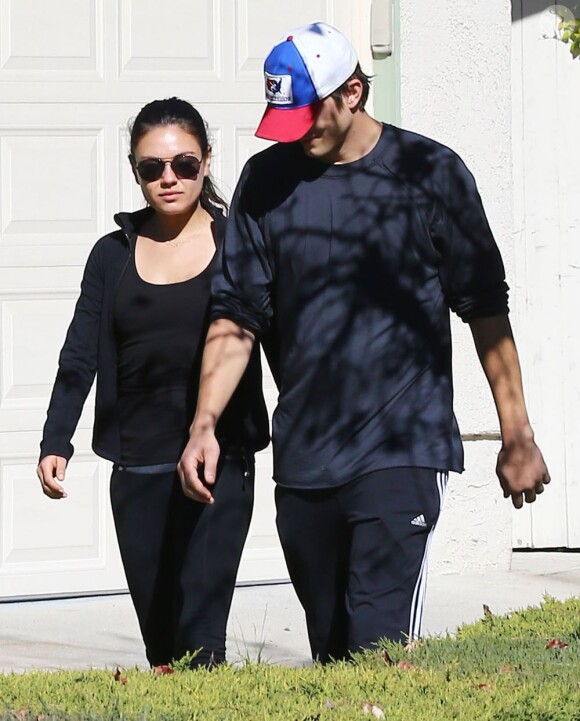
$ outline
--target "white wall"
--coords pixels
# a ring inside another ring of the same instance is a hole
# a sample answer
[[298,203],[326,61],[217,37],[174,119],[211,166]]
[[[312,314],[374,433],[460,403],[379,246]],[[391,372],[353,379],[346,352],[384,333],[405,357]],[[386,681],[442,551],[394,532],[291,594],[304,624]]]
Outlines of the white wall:
[[[508,0],[488,0],[481,2],[449,0],[401,2],[401,123],[403,127],[429,136],[451,147],[460,154],[476,177],[490,223],[503,255],[509,284],[513,287],[513,221],[511,142],[511,8]],[[498,449],[498,424],[490,392],[478,362],[468,326],[454,322],[455,406],[462,434],[478,440],[465,440],[466,472],[460,476],[452,474],[444,512],[435,538],[431,569],[433,573],[509,568],[511,553],[511,512],[509,503],[504,500],[495,475],[495,459]]]
[[580,547],[580,521],[577,510],[580,504],[580,444],[576,441],[580,424],[580,338],[578,318],[580,299],[580,178],[578,173],[577,150],[580,113],[580,60],[573,60],[569,47],[553,39],[555,28],[552,0],[514,0],[513,47],[513,101],[515,266],[517,282],[519,333],[529,411],[534,429],[553,480],[541,500],[514,516],[513,548]]

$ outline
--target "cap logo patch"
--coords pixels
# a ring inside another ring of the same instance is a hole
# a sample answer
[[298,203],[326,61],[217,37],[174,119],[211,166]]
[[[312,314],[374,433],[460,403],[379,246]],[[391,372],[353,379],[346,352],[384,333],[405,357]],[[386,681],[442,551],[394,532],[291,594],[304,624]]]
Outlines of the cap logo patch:
[[292,79],[291,75],[272,75],[265,72],[266,92],[266,99],[268,103],[279,105],[288,105],[293,103],[292,83]]

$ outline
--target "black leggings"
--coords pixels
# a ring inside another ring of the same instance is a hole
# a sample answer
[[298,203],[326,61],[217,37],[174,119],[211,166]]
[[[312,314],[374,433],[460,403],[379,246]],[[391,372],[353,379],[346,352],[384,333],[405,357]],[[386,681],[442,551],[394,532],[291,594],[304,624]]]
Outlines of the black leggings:
[[337,488],[318,490],[300,490],[276,486],[277,525],[290,576],[305,611],[312,656],[322,662],[348,658],[351,652],[373,647],[381,637],[403,642],[419,638],[425,592],[429,546],[439,514],[448,474],[425,468],[394,468],[371,473]]
[[226,625],[232,599],[239,562],[251,519],[254,493],[254,468],[240,459],[226,459],[221,463],[213,493],[216,502],[210,506],[185,498],[176,471],[147,475],[114,468],[111,480],[111,501],[119,546],[129,589],[137,615],[149,662],[152,666],[169,663],[201,648],[191,666],[210,666],[225,661]]

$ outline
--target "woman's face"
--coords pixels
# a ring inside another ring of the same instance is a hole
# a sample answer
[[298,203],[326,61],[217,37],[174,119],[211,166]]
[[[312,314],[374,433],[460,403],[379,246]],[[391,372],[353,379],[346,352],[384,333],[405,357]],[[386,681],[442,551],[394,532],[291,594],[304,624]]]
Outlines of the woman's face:
[[[177,125],[155,127],[142,136],[135,147],[133,171],[137,182],[140,186],[146,201],[155,211],[167,215],[178,215],[189,212],[198,202],[202,189],[203,179],[209,174],[210,162],[210,150],[203,158],[201,147],[196,137]],[[169,162],[164,162],[162,175],[158,179],[147,181],[142,178],[137,169],[141,161],[152,159],[173,160],[177,155],[187,161],[193,156],[200,164],[198,173],[193,177],[181,177],[178,168],[176,173]]]

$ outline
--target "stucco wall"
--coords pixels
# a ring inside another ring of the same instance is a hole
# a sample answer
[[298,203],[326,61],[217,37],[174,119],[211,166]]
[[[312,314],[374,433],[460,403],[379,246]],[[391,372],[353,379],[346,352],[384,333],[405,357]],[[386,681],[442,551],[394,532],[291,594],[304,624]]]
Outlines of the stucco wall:
[[[490,223],[503,255],[509,284],[513,285],[511,125],[511,8],[509,0],[487,0],[483,2],[440,0],[401,0],[400,60],[401,68],[401,123],[403,127],[429,136],[451,147],[460,154],[476,177]],[[511,512],[509,503],[503,499],[495,474],[495,459],[498,449],[497,441],[489,440],[498,434],[498,423],[490,392],[478,362],[468,327],[454,321],[454,371],[457,414],[462,434],[484,439],[466,441],[466,474],[452,475],[444,512],[434,542],[431,570],[435,573],[491,568],[508,569],[511,555]]]

